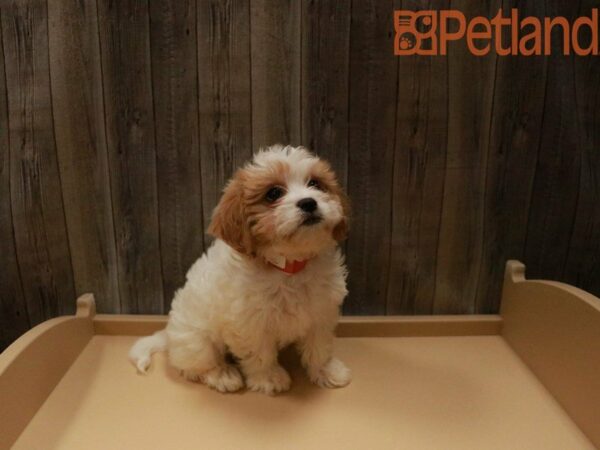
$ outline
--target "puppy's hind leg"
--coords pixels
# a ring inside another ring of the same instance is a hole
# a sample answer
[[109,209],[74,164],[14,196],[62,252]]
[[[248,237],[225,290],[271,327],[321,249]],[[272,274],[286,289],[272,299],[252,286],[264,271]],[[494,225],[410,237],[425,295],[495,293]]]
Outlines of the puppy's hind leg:
[[185,339],[170,339],[169,346],[169,360],[171,365],[180,370],[185,378],[190,381],[201,382],[220,392],[233,392],[239,390],[245,385],[241,374],[235,366],[226,363],[223,352],[207,337],[195,335],[191,340],[188,335]]

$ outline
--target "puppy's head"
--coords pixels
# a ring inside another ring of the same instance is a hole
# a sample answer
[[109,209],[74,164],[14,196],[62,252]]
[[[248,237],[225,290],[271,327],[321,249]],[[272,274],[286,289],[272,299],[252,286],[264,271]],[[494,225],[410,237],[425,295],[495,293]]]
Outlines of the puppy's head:
[[214,212],[208,232],[224,241],[238,251],[250,256],[267,256],[275,254],[297,259],[308,258],[344,239],[348,229],[349,203],[328,163],[318,158],[303,148],[277,145],[258,152],[250,163],[237,171],[226,187],[222,197]]

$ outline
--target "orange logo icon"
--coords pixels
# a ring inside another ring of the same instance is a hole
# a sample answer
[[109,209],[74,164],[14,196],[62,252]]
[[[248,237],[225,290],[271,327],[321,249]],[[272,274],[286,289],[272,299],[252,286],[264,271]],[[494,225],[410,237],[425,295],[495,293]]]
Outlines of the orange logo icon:
[[[394,12],[394,22],[396,34],[395,41],[395,55],[412,55],[416,54],[423,55],[437,55],[437,13],[434,11],[421,11],[417,12],[400,10]],[[424,42],[429,42],[429,48],[424,48]]]

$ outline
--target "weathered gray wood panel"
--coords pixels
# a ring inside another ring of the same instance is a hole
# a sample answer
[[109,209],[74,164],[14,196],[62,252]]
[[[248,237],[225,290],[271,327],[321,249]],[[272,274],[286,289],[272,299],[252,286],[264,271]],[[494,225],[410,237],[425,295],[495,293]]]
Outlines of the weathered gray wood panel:
[[302,2],[297,0],[252,0],[250,4],[251,44],[252,116],[253,149],[256,150],[261,147],[278,143],[297,145],[301,144],[301,19]]
[[302,5],[302,45],[301,49],[302,59],[302,96],[302,144],[317,151],[320,157],[327,159],[332,165],[342,186],[347,186],[348,157],[349,68],[350,46],[350,14],[351,2],[344,0],[303,0]]
[[48,58],[48,28],[46,2],[41,0],[4,2],[2,10],[2,29],[8,104],[8,122],[10,153],[10,199],[6,198],[2,202],[11,202],[16,251],[29,320],[32,326],[51,316],[68,313],[74,311],[74,303],[65,300],[75,297],[73,277],[64,212],[54,136]]
[[589,15],[596,2],[497,0],[426,1],[258,0],[121,0],[15,0],[0,2],[0,330],[0,346],[4,346],[27,327],[49,317],[72,310],[75,293],[93,290],[104,312],[165,312],[189,265],[211,241],[203,234],[226,180],[257,148],[277,142],[306,145],[331,161],[354,203],[352,229],[346,246],[350,293],[343,312],[350,314],[496,313],[505,259],[522,258],[532,276],[559,279],[600,294],[600,67],[596,57],[473,57],[461,43],[451,43],[448,57],[394,57],[393,9],[461,9],[467,16],[495,14],[498,7],[518,7],[522,16]]
[[390,274],[390,256],[393,166],[396,112],[398,60],[393,54],[393,23],[390,19],[391,3],[374,0],[354,2],[351,13],[350,66],[349,143],[348,192],[353,202],[352,234],[347,244],[347,263],[352,276],[349,280],[350,295],[344,305],[344,312],[355,314],[384,314],[386,310],[386,297],[388,278]]
[[84,3],[74,0],[48,2],[48,33],[54,126],[66,220],[73,267],[74,282],[77,295],[87,292],[94,292],[99,312],[120,310],[116,254],[106,140],[98,26],[95,0],[89,0]]
[[[394,169],[392,191],[393,196],[390,265],[393,269],[389,278],[386,303],[388,314],[432,314],[436,282],[438,250],[446,168],[446,159],[448,111],[448,58],[413,57],[399,58],[397,106],[393,165]],[[436,1],[431,7],[437,9],[447,9],[447,1]]]
[[0,32],[0,348],[17,338],[29,328],[30,324],[22,287],[15,246],[12,210],[10,199],[10,152],[8,122],[8,106],[5,75],[5,63],[2,34]]
[[[446,169],[440,229],[434,302],[433,309],[435,313],[475,313],[477,284],[482,262],[483,230],[483,213],[487,152],[483,150],[488,147],[492,114],[494,86],[496,82],[496,56],[493,52],[486,56],[478,57],[470,54],[464,41],[449,48],[448,59],[448,111]],[[476,16],[494,17],[501,5],[499,0],[484,2],[477,0],[463,0],[452,3],[452,8],[461,11],[468,11]]]
[[150,2],[150,22],[152,61],[152,73],[156,139],[156,152],[160,231],[160,246],[165,310],[169,309],[174,291],[185,282],[185,275],[191,264],[202,254],[204,247],[204,233],[198,125],[198,70],[196,52],[196,2],[192,0],[157,0]]
[[[223,187],[234,171],[248,160],[252,153],[252,117],[250,35],[250,0],[244,0],[223,2],[216,0],[198,2],[197,16],[198,70],[201,156],[204,222],[204,227],[207,228],[214,208],[219,200]],[[209,242],[208,236],[205,243]]]
[[[483,234],[483,250],[478,281],[476,311],[485,313],[498,312],[504,269],[498,262],[513,259],[523,260],[530,203],[536,168],[537,158],[542,136],[541,132],[546,90],[547,61],[543,58],[513,57],[498,59],[497,65],[491,128],[487,151],[487,158]],[[543,5],[526,4],[522,9],[522,14],[542,16],[544,12]]]
[[[574,95],[577,108],[577,130],[578,146],[581,151],[581,161],[577,205],[569,245],[569,249],[563,278],[586,290],[600,295],[600,58],[573,58],[574,70]],[[583,15],[598,4],[592,0],[581,1],[579,13]]]
[[[535,172],[528,218],[525,251],[525,259],[529,264],[530,277],[547,277],[551,279],[562,279],[569,248],[569,238],[572,234],[577,205],[582,159],[577,127],[577,108],[573,62],[573,58],[560,55],[562,44],[557,40],[552,40],[552,47],[554,52],[547,60],[547,86],[544,106],[545,110],[541,124],[541,139]],[[549,16],[561,15],[567,17],[573,17],[578,9],[574,5],[557,0],[545,1],[545,14]]]
[[112,193],[113,215],[115,230],[121,311],[125,313],[143,312],[162,313],[164,309],[159,231],[154,110],[153,104],[148,2],[140,0],[122,0],[115,2],[108,0],[98,0],[100,46],[104,86],[104,96],[107,142]]

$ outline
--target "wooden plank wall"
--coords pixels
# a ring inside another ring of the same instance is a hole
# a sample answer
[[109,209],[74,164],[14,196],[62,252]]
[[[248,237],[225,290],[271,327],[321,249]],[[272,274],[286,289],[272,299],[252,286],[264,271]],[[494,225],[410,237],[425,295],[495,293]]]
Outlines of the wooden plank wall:
[[519,7],[522,15],[574,17],[589,13],[597,1],[566,2],[559,0],[422,0],[5,0],[0,5],[0,348],[47,317],[72,312],[76,295],[93,290],[101,313],[165,313],[189,266],[211,242],[204,232],[225,181],[258,147],[277,142],[306,145],[331,161],[354,203],[352,235],[345,246],[350,274],[345,314],[496,313],[504,263],[509,257],[524,260],[530,276],[565,280],[600,296],[600,58],[575,56],[525,57],[472,56],[463,44],[451,45],[448,57],[394,57],[392,10],[457,8],[469,15],[493,16],[499,8]]

